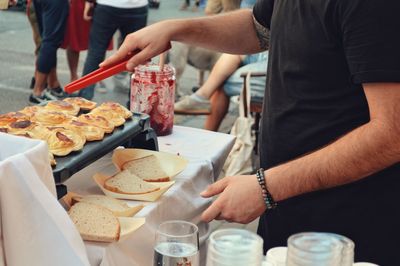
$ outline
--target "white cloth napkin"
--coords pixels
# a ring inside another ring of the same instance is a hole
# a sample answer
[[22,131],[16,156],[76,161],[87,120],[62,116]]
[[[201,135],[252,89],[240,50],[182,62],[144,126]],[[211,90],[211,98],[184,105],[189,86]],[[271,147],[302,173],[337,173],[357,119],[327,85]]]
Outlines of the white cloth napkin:
[[0,240],[0,265],[15,265],[19,266],[34,265],[46,266],[63,265],[89,265],[88,259],[83,242],[73,223],[66,212],[57,201],[55,186],[49,161],[47,146],[44,142],[0,133],[0,219],[1,223]]

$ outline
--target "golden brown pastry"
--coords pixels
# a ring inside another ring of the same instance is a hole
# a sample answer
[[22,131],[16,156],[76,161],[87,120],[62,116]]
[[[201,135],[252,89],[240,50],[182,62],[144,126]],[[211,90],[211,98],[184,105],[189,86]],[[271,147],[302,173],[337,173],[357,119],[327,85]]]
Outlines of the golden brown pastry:
[[3,114],[1,115],[0,116],[0,126],[2,127],[6,127],[10,124],[17,121],[18,120],[14,117],[10,116],[7,114]]
[[77,151],[82,149],[85,143],[85,138],[81,135],[73,130],[67,129],[63,127],[48,127],[50,134],[47,140],[50,152],[57,156],[64,156],[68,154],[73,151]]
[[36,112],[35,112],[31,118],[31,120],[39,123],[45,126],[49,126],[58,125],[65,123],[66,123],[72,119],[72,117],[64,113],[60,112],[45,110],[40,110]]
[[8,133],[8,128],[6,127],[0,127],[0,132],[4,133]]
[[53,154],[49,151],[48,154],[49,159],[51,166],[56,166],[56,164],[57,164]]
[[8,126],[10,133],[15,134],[19,134],[19,132],[25,132],[30,130],[34,128],[37,124],[28,120],[19,120],[21,121],[16,121],[9,124]]
[[10,113],[2,114],[0,116],[0,126],[4,127],[8,127],[11,123],[23,120],[30,120],[29,116],[19,112],[8,112]]
[[90,114],[104,117],[105,118],[112,123],[116,127],[123,125],[125,122],[125,120],[123,116],[119,113],[113,110],[109,109],[102,109],[98,107],[97,107],[90,112]]
[[111,110],[121,115],[123,118],[127,119],[131,117],[132,117],[132,112],[130,111],[122,105],[118,103],[109,101],[101,104],[98,108],[103,109]]
[[10,124],[9,129],[9,133],[13,134],[14,135],[29,135],[29,137],[36,139],[44,140],[46,141],[49,135],[49,130],[46,128],[34,122],[32,122],[28,120],[22,120]]
[[30,117],[31,117],[37,112],[44,109],[44,107],[40,106],[28,106],[18,112],[24,114]]
[[90,101],[84,98],[80,97],[72,97],[68,98],[65,98],[63,101],[76,105],[80,107],[80,109],[85,110],[91,110],[96,107],[96,103],[92,101]]
[[87,123],[81,122],[76,119],[71,121],[67,124],[65,124],[65,127],[83,133],[86,139],[86,141],[91,141],[102,140],[104,137],[104,133],[105,133],[104,129],[101,128]]
[[99,116],[91,114],[83,114],[78,117],[78,121],[82,122],[99,127],[103,129],[104,129],[105,133],[110,133],[114,130],[114,126],[112,123],[102,116]]
[[77,115],[80,109],[80,108],[78,105],[70,103],[65,101],[58,100],[56,101],[50,101],[45,107],[46,110],[62,112],[68,115],[75,116]]

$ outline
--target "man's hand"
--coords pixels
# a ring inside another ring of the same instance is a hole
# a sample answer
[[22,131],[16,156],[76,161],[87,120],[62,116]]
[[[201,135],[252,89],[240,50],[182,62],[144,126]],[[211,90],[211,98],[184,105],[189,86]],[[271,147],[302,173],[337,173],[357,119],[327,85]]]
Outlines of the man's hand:
[[88,21],[92,20],[92,15],[93,17],[92,13],[94,8],[94,3],[91,3],[87,1],[85,1],[84,11],[83,15],[83,19],[86,21]]
[[209,186],[206,190],[201,193],[201,196],[206,197],[211,197],[215,195],[220,194],[218,198],[212,203],[210,207],[203,212],[202,216],[202,220],[209,222],[214,219],[223,219],[229,221],[229,222],[248,223],[260,216],[266,209],[262,194],[262,190],[255,175],[244,175],[240,176],[226,177]]
[[164,21],[152,25],[133,33],[127,35],[123,43],[117,52],[100,64],[100,67],[108,66],[124,59],[128,55],[132,53],[134,54],[127,63],[127,69],[131,71],[138,65],[147,62],[152,58],[170,49],[171,45],[170,43],[171,39],[170,34],[174,25],[169,25],[169,21]]

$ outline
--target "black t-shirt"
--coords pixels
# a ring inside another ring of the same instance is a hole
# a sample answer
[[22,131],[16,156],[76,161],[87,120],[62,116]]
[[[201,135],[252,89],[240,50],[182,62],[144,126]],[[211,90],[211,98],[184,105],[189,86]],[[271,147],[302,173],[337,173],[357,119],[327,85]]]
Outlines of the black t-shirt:
[[[270,43],[267,82],[262,117],[260,151],[262,167],[269,168],[296,158],[325,146],[350,131],[369,121],[368,105],[361,83],[376,82],[400,82],[400,0],[259,0],[253,9],[255,20],[270,30]],[[400,265],[400,258],[392,248],[396,248],[400,234],[400,165],[395,165],[355,183],[331,189],[311,193],[283,201],[276,211],[271,211],[261,218],[259,233],[264,237],[266,249],[278,245],[285,245],[288,235],[302,231],[326,231],[340,233],[353,239],[356,244],[356,258],[388,265]]]

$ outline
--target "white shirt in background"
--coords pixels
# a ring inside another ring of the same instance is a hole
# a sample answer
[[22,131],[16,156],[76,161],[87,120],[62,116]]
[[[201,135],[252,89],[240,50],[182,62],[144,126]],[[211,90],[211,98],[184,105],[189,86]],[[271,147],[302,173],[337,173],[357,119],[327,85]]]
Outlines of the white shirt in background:
[[96,2],[99,4],[113,7],[120,8],[137,8],[145,6],[148,4],[148,0],[97,0]]

